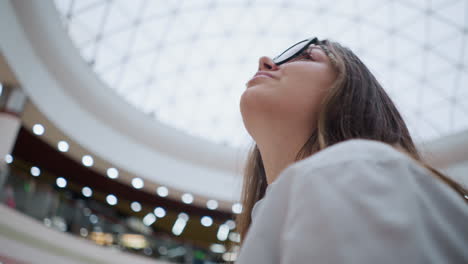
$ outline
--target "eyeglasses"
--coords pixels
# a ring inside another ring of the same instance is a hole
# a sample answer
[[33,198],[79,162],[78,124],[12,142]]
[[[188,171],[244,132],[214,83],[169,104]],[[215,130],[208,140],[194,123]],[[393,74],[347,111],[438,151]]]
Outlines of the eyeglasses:
[[273,57],[273,61],[276,65],[280,65],[298,56],[312,44],[317,44],[318,46],[319,42],[318,38],[314,37],[314,38],[301,41],[295,44],[289,48],[287,49],[282,53],[274,58]]

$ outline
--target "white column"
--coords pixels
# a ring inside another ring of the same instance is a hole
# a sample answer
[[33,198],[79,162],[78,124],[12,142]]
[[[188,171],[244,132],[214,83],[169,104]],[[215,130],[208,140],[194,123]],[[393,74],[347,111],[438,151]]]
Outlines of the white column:
[[0,83],[0,171],[4,168],[6,163],[5,160],[5,156],[11,153],[19,130],[21,125],[21,120],[20,116],[23,110],[24,105],[26,97],[21,89],[7,86]]

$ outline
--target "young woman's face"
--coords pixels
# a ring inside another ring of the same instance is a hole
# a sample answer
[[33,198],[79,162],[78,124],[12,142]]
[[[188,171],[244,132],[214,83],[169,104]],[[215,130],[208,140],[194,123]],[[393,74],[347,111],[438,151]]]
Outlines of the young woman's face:
[[268,57],[261,57],[259,61],[259,71],[265,72],[271,75],[272,77],[261,76],[250,79],[246,84],[246,89],[241,97],[240,104],[241,113],[247,130],[252,135],[257,126],[268,125],[264,122],[277,122],[277,125],[287,126],[305,124],[309,127],[311,124],[315,124],[320,103],[336,78],[336,73],[329,58],[326,54],[323,49],[315,45],[310,45],[303,55],[278,66]]

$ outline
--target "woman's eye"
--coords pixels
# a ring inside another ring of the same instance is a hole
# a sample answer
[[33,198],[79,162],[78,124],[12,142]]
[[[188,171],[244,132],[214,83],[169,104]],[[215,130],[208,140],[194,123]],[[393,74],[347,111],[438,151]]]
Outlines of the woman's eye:
[[311,53],[306,51],[304,52],[303,53],[301,57],[305,59],[315,60],[314,57],[312,57]]
[[304,51],[302,52],[301,53],[301,54],[291,60],[291,62],[294,61],[311,61],[309,60],[315,61],[315,59],[311,56],[310,52]]

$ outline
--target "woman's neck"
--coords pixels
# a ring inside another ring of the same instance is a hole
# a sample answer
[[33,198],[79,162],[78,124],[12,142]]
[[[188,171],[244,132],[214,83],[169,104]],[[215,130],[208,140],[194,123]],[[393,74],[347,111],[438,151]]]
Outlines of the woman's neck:
[[268,185],[276,180],[284,169],[285,169],[296,161],[296,156],[303,146],[306,140],[294,140],[293,138],[289,138],[282,141],[273,141],[269,144],[257,144],[260,151]]

